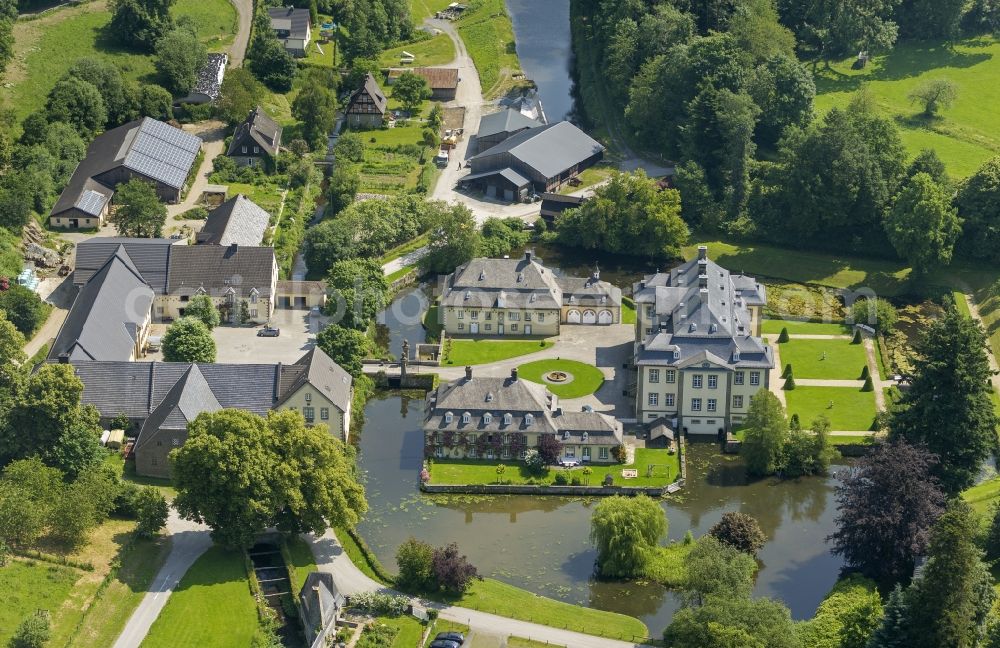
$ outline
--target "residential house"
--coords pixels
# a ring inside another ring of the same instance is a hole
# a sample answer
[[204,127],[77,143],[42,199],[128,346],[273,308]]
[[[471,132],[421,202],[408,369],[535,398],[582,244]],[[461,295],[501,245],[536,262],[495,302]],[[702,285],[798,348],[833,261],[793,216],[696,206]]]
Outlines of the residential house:
[[476,137],[476,152],[483,152],[499,144],[510,137],[525,130],[540,127],[544,124],[523,114],[520,111],[509,108],[500,111],[481,116]]
[[603,413],[591,411],[572,412],[563,410],[557,397],[543,385],[520,379],[516,368],[511,371],[510,377],[473,377],[472,367],[466,367],[465,377],[442,385],[428,393],[423,425],[425,456],[456,459],[523,460],[528,449],[539,447],[541,436],[553,435],[561,443],[561,458],[597,463],[614,463],[614,448],[623,444],[621,425],[613,418]]
[[216,101],[220,94],[221,85],[223,81],[228,61],[228,55],[224,53],[209,53],[206,62],[199,71],[195,85],[187,95],[175,103],[182,104],[204,104]]
[[559,277],[540,263],[529,250],[523,257],[512,259],[476,258],[461,266],[442,280],[440,310],[445,333],[454,336],[474,335],[499,336],[557,336],[561,323],[609,325],[620,322],[621,290],[600,279],[598,270],[589,278]]
[[136,360],[141,356],[148,336],[154,291],[134,264],[125,247],[119,244],[114,251],[88,279],[79,292],[51,347],[49,354],[50,359],[66,358],[72,361],[104,359],[126,361]]
[[141,277],[153,291],[152,316],[155,320],[174,319],[183,316],[186,304],[193,295],[208,294],[219,308],[224,322],[237,323],[242,302],[246,302],[251,323],[265,324],[272,315],[277,298],[277,280],[278,272],[273,247],[203,245],[187,246],[184,242],[165,239],[134,239],[111,237],[95,237],[79,243],[76,252],[76,265],[73,281],[82,288],[120,247],[124,249]]
[[758,334],[760,311],[766,303],[766,289],[752,277],[732,274],[708,258],[707,247],[700,246],[697,258],[666,272],[648,276],[634,286],[637,311],[635,361],[637,372],[636,410],[639,423],[665,419],[673,430],[691,434],[721,435],[745,419],[752,398],[759,390],[768,388],[770,371],[774,365],[773,351]]
[[302,620],[307,646],[325,646],[324,640],[326,636],[335,634],[335,626],[346,604],[346,600],[336,587],[332,574],[325,572],[310,572],[298,595],[302,612]]
[[382,126],[387,106],[387,99],[372,74],[367,73],[363,84],[350,97],[345,112],[345,116],[348,127],[356,129],[365,129],[378,128]]
[[306,8],[296,8],[290,7],[275,7],[267,9],[272,28],[286,51],[294,57],[305,57],[311,38],[311,32],[310,25],[311,21],[310,10]]
[[262,166],[273,169],[274,161],[280,150],[282,131],[282,127],[264,112],[262,108],[258,106],[249,113],[247,118],[237,126],[227,152],[227,156],[233,158],[239,166]]
[[238,194],[224,202],[210,212],[201,231],[196,234],[197,244],[203,244],[227,246],[235,244],[241,246],[260,246],[270,222],[270,214],[244,195]]
[[430,99],[434,101],[446,102],[455,100],[459,78],[459,70],[455,68],[423,67],[416,67],[412,68],[390,68],[387,75],[387,84],[392,85],[403,73],[410,72],[424,79],[432,93]]
[[604,147],[570,122],[564,121],[523,130],[469,159],[472,173],[460,179],[460,184],[482,190],[488,198],[501,199],[507,202],[522,201],[532,193],[551,192],[583,170],[593,165],[603,157]]
[[[138,432],[134,449],[137,473],[144,476],[169,477],[168,453],[186,442],[188,424],[201,413],[228,408],[240,409],[264,416],[270,411],[292,409],[302,411],[308,424],[325,424],[331,433],[344,441],[348,439],[352,385],[351,377],[319,349],[313,349],[294,364],[213,364],[107,361],[89,361],[73,362],[75,374],[83,383],[82,404],[95,406],[105,423],[120,415],[128,417]],[[306,394],[311,394],[310,401],[315,411],[312,416],[303,404]]]
[[73,228],[96,228],[102,226],[108,216],[113,195],[117,186],[134,178],[142,179],[152,184],[161,200],[172,203],[179,202],[193,165],[201,146],[201,139],[153,118],[145,117],[102,133],[91,142],[85,157],[79,164],[50,212],[50,225],[54,227]]

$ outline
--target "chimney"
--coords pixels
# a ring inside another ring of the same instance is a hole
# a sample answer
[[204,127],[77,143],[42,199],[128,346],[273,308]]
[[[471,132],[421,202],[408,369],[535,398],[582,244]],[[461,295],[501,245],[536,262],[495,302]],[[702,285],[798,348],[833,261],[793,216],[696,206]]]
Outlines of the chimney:
[[465,369],[465,376],[467,380],[471,380],[472,379],[473,371],[471,366],[466,366]]
[[525,258],[526,261],[531,262],[533,258],[533,250],[526,250],[524,254]]
[[699,281],[699,288],[707,291],[708,285],[708,276],[705,274],[701,274],[698,279]]
[[515,367],[511,369],[511,371],[510,376],[512,381],[517,381],[518,379],[518,371],[517,367]]
[[318,585],[314,585],[312,589],[316,598],[317,604],[318,617],[322,626],[324,622],[323,613],[322,598],[320,594],[320,589]]
[[698,247],[698,260],[707,260],[707,253],[708,249],[706,245],[702,245]]
[[58,355],[58,363],[61,364],[69,364],[69,354],[65,352]]

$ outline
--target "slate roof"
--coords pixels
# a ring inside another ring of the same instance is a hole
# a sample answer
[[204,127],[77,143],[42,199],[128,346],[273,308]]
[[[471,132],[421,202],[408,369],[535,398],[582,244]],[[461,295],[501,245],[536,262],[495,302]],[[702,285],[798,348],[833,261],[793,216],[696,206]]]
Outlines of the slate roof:
[[203,412],[215,412],[223,408],[197,365],[192,363],[150,414],[143,424],[136,443],[137,449],[149,442],[156,431],[161,429],[186,431],[188,424]]
[[138,337],[149,314],[155,293],[144,280],[129,256],[124,246],[120,245],[80,290],[49,352],[49,358],[56,359],[65,353],[70,360],[130,360],[134,354]]
[[228,55],[223,53],[211,53],[207,55],[206,64],[199,70],[197,80],[190,94],[202,94],[207,96],[212,101],[216,100],[219,95],[222,81],[224,77],[226,65],[228,61]]
[[308,383],[323,395],[342,411],[346,412],[350,407],[352,396],[352,379],[350,374],[320,350],[314,347],[290,367],[283,367],[287,371],[282,374],[280,391],[283,395],[280,402],[284,402],[304,385]]
[[543,126],[541,122],[524,115],[518,111],[508,108],[501,111],[482,116],[480,120],[477,136],[481,138],[502,133],[508,133],[526,128],[530,129]]
[[321,629],[326,628],[331,620],[335,618],[346,602],[345,597],[337,589],[332,574],[323,572],[311,572],[308,576],[299,593],[299,597],[302,608],[306,628],[311,632],[315,629]]
[[114,188],[94,178],[121,166],[150,179],[178,189],[183,186],[201,144],[200,139],[148,116],[107,131],[96,137],[89,146],[85,158],[80,162],[50,213],[56,215],[79,205],[88,213],[98,215],[101,199],[93,193],[102,195],[104,204],[110,199]]
[[123,247],[141,276],[157,294],[165,294],[167,287],[167,277],[171,249],[176,246],[183,246],[184,242],[168,239],[153,239],[110,237],[93,237],[80,242],[76,247],[75,269],[73,276],[74,284],[81,286],[89,281],[92,277],[119,248]]
[[[605,414],[589,411],[575,412],[563,411],[558,405],[558,398],[543,385],[518,378],[515,370],[510,377],[475,377],[471,375],[471,368],[467,368],[467,376],[441,385],[429,394],[423,429],[429,432],[447,431],[475,433],[491,432],[510,433],[538,433],[557,434],[568,442],[618,445],[621,441],[621,429],[615,420]],[[469,423],[462,422],[465,414],[469,414]],[[506,414],[510,414],[510,423],[503,422]],[[585,431],[588,438],[582,437]]]
[[246,135],[250,136],[261,148],[273,157],[277,155],[281,140],[282,127],[265,113],[262,108],[258,106],[248,114],[247,118],[236,127],[227,155],[231,156],[237,155],[237,148]]
[[241,246],[260,246],[270,220],[270,214],[244,195],[238,194],[211,211],[202,229],[197,236],[197,243],[227,246],[235,243]]
[[504,168],[477,173],[473,173],[462,177],[459,181],[463,182],[467,182],[498,175],[520,189],[529,184],[530,180],[508,166]]
[[519,161],[547,178],[558,176],[562,172],[603,151],[604,147],[570,122],[563,121],[522,131],[473,157],[472,161],[480,160],[502,153],[508,153]]
[[616,307],[621,305],[622,295],[620,288],[599,279],[599,272],[595,271],[591,276],[586,278],[562,276],[557,278],[557,282],[563,292],[563,303],[585,306],[599,306]]
[[191,295],[201,289],[213,296],[220,296],[232,288],[238,298],[248,297],[255,288],[260,297],[270,299],[272,295],[272,280],[274,276],[275,255],[272,247],[260,247],[198,245],[194,246],[177,246],[171,249],[167,288],[170,295]]
[[346,112],[351,114],[353,105],[362,95],[366,93],[371,96],[379,113],[384,115],[387,105],[387,100],[385,95],[382,91],[377,82],[371,73],[367,73],[365,80],[362,86],[351,95]]
[[310,14],[309,9],[305,8],[283,7],[268,8],[268,13],[271,20],[272,29],[279,30],[288,31],[291,38],[299,38],[304,39],[307,34],[310,22]]

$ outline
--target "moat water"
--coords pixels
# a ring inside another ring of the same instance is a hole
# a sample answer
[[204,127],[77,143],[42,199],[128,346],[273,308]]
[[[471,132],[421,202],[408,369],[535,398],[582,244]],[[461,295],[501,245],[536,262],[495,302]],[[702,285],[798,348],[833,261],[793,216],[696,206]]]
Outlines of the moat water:
[[[592,578],[596,553],[588,539],[591,512],[598,500],[515,496],[485,497],[420,495],[416,480],[423,461],[421,423],[424,396],[420,393],[383,392],[367,403],[365,427],[357,440],[360,448],[359,463],[365,475],[370,511],[358,529],[383,563],[393,569],[396,548],[411,535],[437,546],[455,541],[482,573],[548,597],[632,615],[645,622],[655,637],[663,631],[679,604],[675,596],[660,585],[604,582]],[[786,481],[770,480],[748,481],[739,460],[721,456],[715,444],[695,444],[689,452],[687,488],[662,504],[669,521],[669,540],[681,540],[689,529],[697,536],[705,533],[726,511],[739,510],[758,519],[769,540],[759,555],[762,564],[754,594],[782,599],[797,619],[809,618],[837,578],[842,562],[830,553],[824,538],[834,530],[836,469],[829,477]]]
[[547,0],[540,2],[533,0],[506,0],[507,9],[512,21],[518,57],[523,71],[528,78],[535,82],[548,122],[556,122],[570,117],[574,107],[573,84],[571,75],[572,55],[569,10],[569,0]]

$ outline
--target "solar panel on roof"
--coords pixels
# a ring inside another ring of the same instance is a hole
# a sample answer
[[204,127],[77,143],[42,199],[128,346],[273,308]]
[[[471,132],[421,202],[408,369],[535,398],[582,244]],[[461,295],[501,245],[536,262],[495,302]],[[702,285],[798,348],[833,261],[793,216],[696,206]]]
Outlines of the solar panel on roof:
[[94,215],[99,215],[107,203],[108,199],[105,195],[99,192],[91,190],[86,190],[80,196],[76,202],[75,206],[83,212]]

